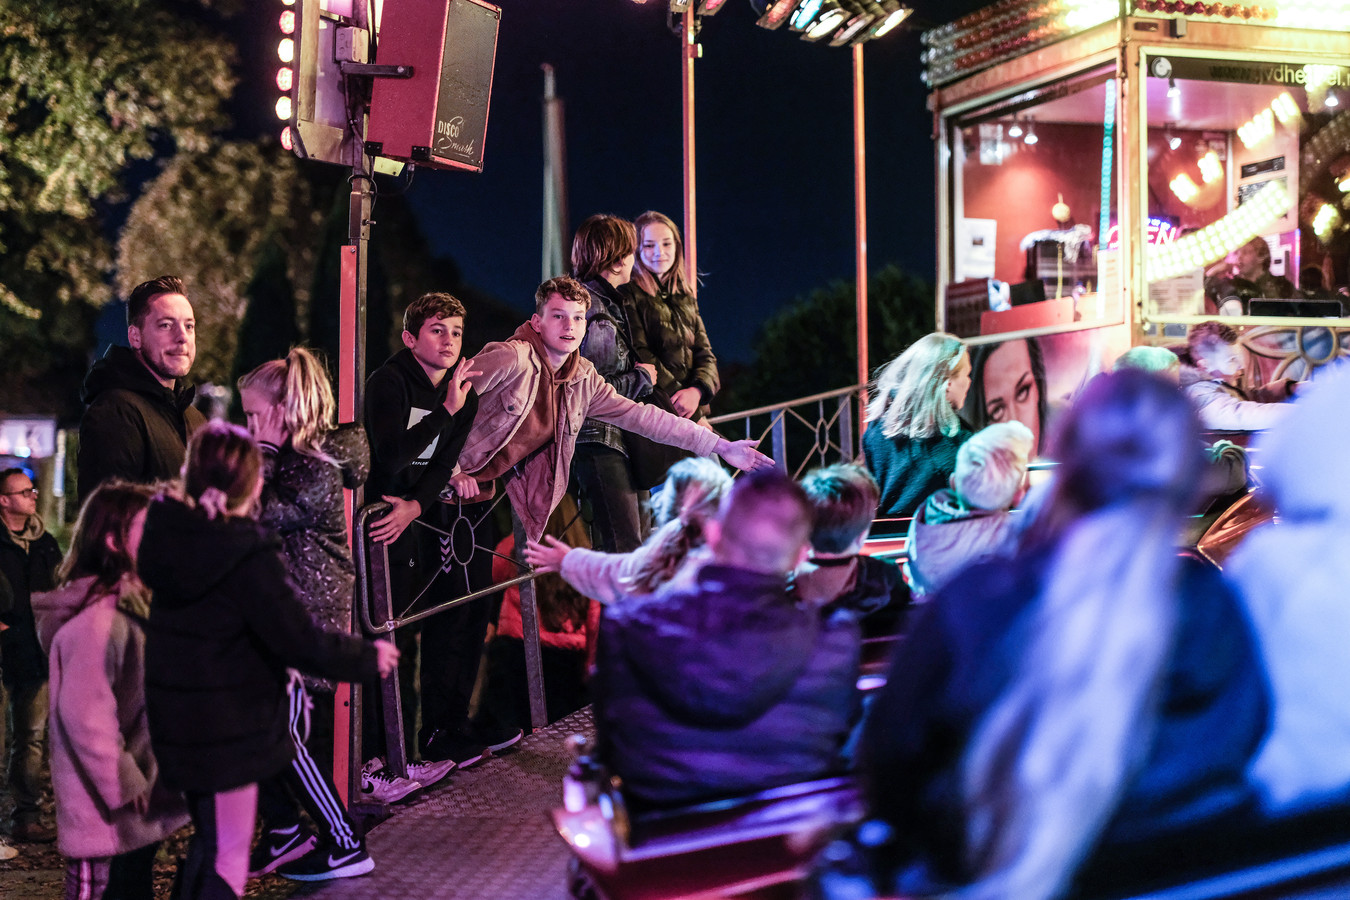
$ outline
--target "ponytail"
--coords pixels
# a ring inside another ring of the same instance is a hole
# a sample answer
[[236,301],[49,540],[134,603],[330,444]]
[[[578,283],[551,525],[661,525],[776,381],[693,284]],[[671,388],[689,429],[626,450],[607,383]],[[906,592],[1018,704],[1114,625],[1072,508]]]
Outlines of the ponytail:
[[336,405],[327,371],[315,354],[303,347],[298,346],[291,349],[285,361],[284,400],[284,421],[294,449],[298,452],[312,457],[327,458],[320,447],[324,438],[333,427]]

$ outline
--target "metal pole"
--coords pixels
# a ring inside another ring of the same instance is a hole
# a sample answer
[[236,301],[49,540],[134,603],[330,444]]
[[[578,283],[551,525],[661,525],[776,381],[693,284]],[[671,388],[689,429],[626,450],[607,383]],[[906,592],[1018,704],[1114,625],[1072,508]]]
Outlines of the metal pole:
[[[520,583],[519,592],[527,685],[532,730],[539,730],[548,724],[546,699],[542,668],[542,658],[539,632],[538,611],[533,579]],[[512,518],[515,545],[515,552],[518,557],[523,554],[527,538],[524,525],[513,507]]]
[[852,46],[855,178],[856,292],[857,344],[858,358],[858,383],[864,387],[859,400],[860,409],[859,424],[860,433],[865,426],[866,410],[866,387],[869,377],[868,342],[867,247],[866,175],[863,47],[859,44]]
[[695,154],[694,64],[699,52],[695,28],[695,4],[691,3],[683,15],[682,85],[683,125],[683,161],[685,214],[683,242],[686,265],[686,278],[691,286],[697,283],[696,191]]

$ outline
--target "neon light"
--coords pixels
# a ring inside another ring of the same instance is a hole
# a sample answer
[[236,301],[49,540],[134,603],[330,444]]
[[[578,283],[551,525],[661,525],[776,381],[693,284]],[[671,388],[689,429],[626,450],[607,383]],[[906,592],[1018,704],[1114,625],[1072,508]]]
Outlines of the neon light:
[[1105,84],[1106,94],[1103,117],[1104,125],[1100,182],[1101,197],[1098,242],[1098,246],[1105,246],[1110,224],[1110,205],[1113,164],[1113,151],[1116,96],[1116,79],[1108,79]]
[[[1146,223],[1146,243],[1155,246],[1170,244],[1176,240],[1180,232],[1177,226],[1164,219],[1149,217]],[[1119,224],[1111,224],[1108,233],[1107,249],[1119,249]]]

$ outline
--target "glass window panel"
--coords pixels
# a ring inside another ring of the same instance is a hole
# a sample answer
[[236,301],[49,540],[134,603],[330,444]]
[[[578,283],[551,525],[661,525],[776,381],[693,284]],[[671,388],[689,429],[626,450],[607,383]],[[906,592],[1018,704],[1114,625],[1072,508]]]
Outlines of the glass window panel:
[[1078,324],[1086,326],[1121,321],[1120,290],[1099,290],[1105,278],[1113,284],[1117,269],[1112,252],[1101,252],[1101,239],[1115,224],[1117,190],[1115,83],[1112,69],[1103,69],[1041,87],[949,122],[952,157],[949,172],[952,229],[946,302],[947,327],[963,337]]
[[1147,151],[1145,163],[1149,225],[1145,240],[1145,312],[1150,317],[1222,315],[1338,317],[1346,315],[1347,218],[1350,213],[1350,68],[1336,66],[1155,56],[1146,60]]

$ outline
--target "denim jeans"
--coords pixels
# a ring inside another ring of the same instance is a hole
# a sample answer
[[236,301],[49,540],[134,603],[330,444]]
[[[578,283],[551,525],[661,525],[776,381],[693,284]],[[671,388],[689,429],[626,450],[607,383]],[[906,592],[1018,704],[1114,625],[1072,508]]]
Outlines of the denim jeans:
[[22,683],[15,685],[0,684],[0,754],[4,749],[7,711],[12,722],[10,754],[6,771],[15,802],[14,825],[37,824],[41,818],[41,802],[44,789],[43,769],[49,704],[47,681]]
[[592,511],[591,534],[594,549],[605,552],[624,553],[634,550],[642,543],[646,532],[640,508],[639,494],[633,484],[627,458],[622,452],[599,443],[581,443],[576,446],[572,466],[573,474]]

